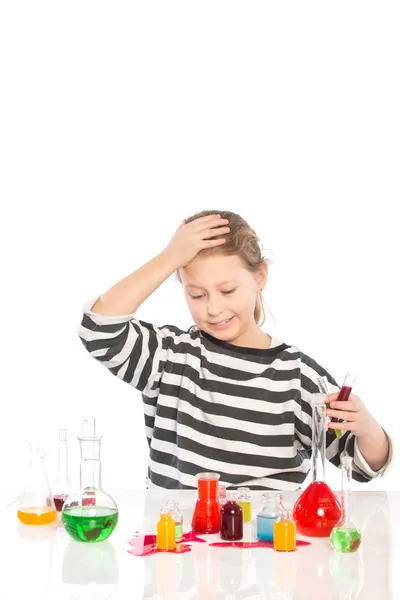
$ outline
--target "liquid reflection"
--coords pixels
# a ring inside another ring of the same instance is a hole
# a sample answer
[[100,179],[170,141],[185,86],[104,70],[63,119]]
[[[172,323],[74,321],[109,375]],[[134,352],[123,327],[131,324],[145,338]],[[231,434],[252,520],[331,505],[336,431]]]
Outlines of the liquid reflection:
[[113,546],[107,541],[95,544],[86,544],[71,540],[65,550],[62,566],[61,577],[68,600],[109,600],[116,590],[118,579],[118,564]]
[[9,523],[10,533],[4,532],[6,543],[1,549],[2,558],[0,572],[0,597],[9,600],[44,600],[48,594],[51,577],[56,531],[54,524],[46,526],[31,526],[20,523],[13,514]]

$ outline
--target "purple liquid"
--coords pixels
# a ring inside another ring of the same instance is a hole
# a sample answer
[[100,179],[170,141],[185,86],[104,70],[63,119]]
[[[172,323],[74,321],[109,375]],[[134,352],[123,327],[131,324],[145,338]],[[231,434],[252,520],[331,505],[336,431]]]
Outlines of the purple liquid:
[[68,494],[58,494],[53,496],[55,506],[57,511],[61,513],[64,503],[68,496]]
[[234,541],[241,540],[243,536],[243,512],[241,507],[236,502],[228,500],[221,508],[221,515],[220,536],[222,540]]
[[[342,386],[341,391],[340,389],[339,395],[336,401],[340,402],[348,400],[352,390],[352,387],[348,386]],[[342,422],[342,420],[335,417],[334,417],[330,420],[333,422]]]

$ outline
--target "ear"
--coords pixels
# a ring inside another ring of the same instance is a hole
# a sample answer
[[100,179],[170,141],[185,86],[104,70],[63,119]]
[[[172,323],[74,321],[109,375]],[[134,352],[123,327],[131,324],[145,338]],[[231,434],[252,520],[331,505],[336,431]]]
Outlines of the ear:
[[255,273],[255,279],[257,287],[257,292],[262,292],[264,289],[266,285],[268,277],[268,267],[267,263],[263,263]]

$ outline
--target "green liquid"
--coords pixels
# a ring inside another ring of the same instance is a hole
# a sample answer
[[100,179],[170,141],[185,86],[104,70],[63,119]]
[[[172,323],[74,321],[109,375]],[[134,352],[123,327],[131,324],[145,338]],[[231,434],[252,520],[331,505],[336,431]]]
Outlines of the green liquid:
[[71,507],[64,510],[62,514],[62,520],[66,530],[72,538],[78,541],[89,542],[99,542],[108,538],[116,527],[118,520],[118,510],[99,507],[88,506],[86,507]]
[[355,552],[359,547],[361,543],[361,534],[358,529],[354,528],[345,529],[338,527],[336,527],[332,530],[330,538],[332,546],[335,551],[347,553]]
[[175,541],[178,542],[182,541],[183,531],[183,524],[176,524],[175,531]]

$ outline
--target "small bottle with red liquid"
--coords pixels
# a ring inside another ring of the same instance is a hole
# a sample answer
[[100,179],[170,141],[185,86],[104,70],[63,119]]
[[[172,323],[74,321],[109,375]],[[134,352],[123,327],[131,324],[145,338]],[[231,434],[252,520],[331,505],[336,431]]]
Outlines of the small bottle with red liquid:
[[237,541],[243,539],[243,511],[240,505],[236,501],[236,495],[231,493],[232,494],[228,494],[227,501],[221,508],[221,516],[220,535],[221,539],[229,541]]
[[[347,401],[348,400],[354,386],[357,376],[351,373],[347,373],[344,380],[342,387],[340,390],[339,395],[336,401],[339,402]],[[335,431],[336,436],[340,439],[344,433],[341,430],[337,429]],[[343,423],[345,420],[334,417],[330,421],[335,422]]]
[[306,536],[317,537],[329,537],[333,528],[341,518],[341,506],[335,495],[325,481],[326,421],[326,413],[325,394],[311,394],[312,410],[312,474],[313,480],[303,492],[294,505],[293,516],[299,533]]
[[72,487],[68,479],[68,454],[67,429],[59,429],[58,456],[58,476],[57,480],[52,487],[52,491],[55,505],[57,511],[61,512],[65,501],[72,491]]
[[198,493],[198,497],[196,502],[192,519],[192,528],[196,533],[203,534],[219,533],[220,529],[220,504],[218,498],[218,483],[220,476],[218,473],[205,472],[197,474]]

